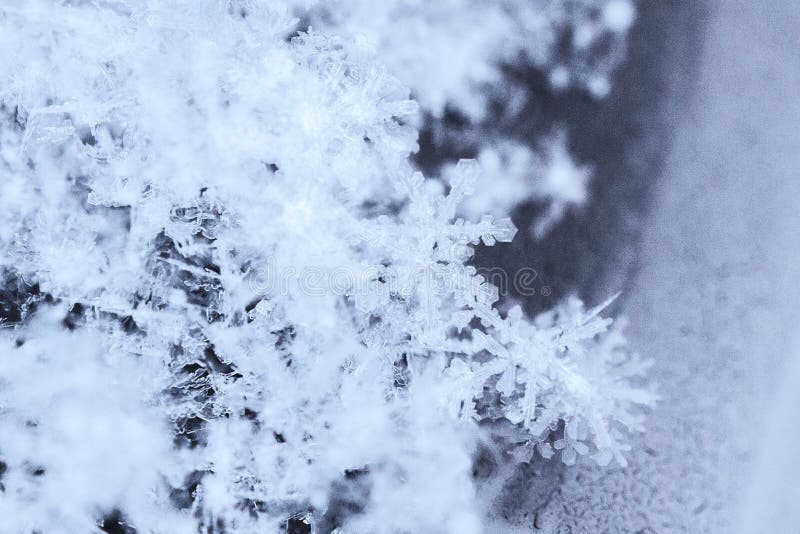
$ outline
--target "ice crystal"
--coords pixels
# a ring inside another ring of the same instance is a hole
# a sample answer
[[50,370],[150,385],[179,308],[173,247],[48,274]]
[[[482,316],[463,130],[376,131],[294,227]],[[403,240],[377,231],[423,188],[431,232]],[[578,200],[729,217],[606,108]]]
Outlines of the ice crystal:
[[644,366],[627,354],[620,333],[574,301],[531,322],[516,309],[503,316],[497,311],[498,289],[467,263],[476,245],[510,241],[516,232],[508,218],[461,219],[458,205],[477,188],[480,170],[474,161],[461,161],[444,184],[415,172],[407,157],[416,149],[415,104],[406,88],[365,47],[310,30],[285,39],[296,27],[287,3],[164,0],[135,2],[32,0],[0,7],[0,48],[18,52],[0,55],[0,241],[5,326],[0,333],[0,513],[7,532],[85,532],[126,526],[140,532],[278,532],[290,522],[355,532],[479,532],[482,525],[471,480],[471,456],[482,420],[499,419],[527,430],[528,446],[555,447],[569,463],[575,450],[624,463],[622,430],[641,427],[637,406],[650,403],[650,393],[630,381]]

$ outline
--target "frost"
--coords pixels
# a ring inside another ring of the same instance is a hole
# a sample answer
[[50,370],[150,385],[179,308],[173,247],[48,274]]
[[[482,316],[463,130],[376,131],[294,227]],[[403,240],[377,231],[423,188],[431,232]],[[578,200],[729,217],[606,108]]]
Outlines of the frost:
[[[472,455],[487,420],[517,427],[527,438],[509,447],[549,454],[558,449],[568,464],[578,452],[624,464],[625,433],[642,429],[640,407],[652,403],[652,394],[637,382],[647,365],[626,352],[621,331],[575,300],[530,321],[516,308],[502,315],[496,306],[499,290],[467,263],[476,246],[512,241],[517,229],[502,215],[469,216],[460,207],[469,196],[486,190],[479,163],[465,159],[436,181],[415,171],[408,158],[416,149],[415,104],[406,88],[365,44],[309,30],[285,40],[297,27],[289,4],[174,0],[131,2],[33,0],[0,8],[0,48],[19,52],[0,56],[0,242],[5,322],[0,334],[0,514],[10,532],[88,532],[120,522],[140,532],[278,532],[290,522],[305,522],[324,532],[480,532],[482,521],[471,476]],[[564,202],[581,198],[578,188]]]

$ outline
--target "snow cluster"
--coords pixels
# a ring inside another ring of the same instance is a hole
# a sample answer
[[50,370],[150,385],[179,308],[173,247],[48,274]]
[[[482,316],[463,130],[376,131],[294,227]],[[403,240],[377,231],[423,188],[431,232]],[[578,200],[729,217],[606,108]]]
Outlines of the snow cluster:
[[0,264],[4,322],[0,337],[0,531],[13,533],[134,532],[170,533],[201,532],[480,532],[482,519],[471,476],[474,451],[488,421],[520,428],[525,438],[506,445],[520,458],[559,453],[566,464],[583,454],[624,465],[625,433],[642,429],[640,407],[651,403],[654,395],[639,381],[647,365],[626,351],[620,330],[575,299],[530,321],[517,307],[502,315],[495,306],[499,291],[468,263],[475,245],[510,241],[516,232],[510,220],[489,215],[465,221],[457,210],[479,183],[479,164],[467,159],[447,171],[447,187],[414,171],[408,157],[417,150],[417,105],[388,63],[364,42],[297,29],[292,3],[203,0],[32,0],[0,6],[0,50],[16,52],[0,55]]

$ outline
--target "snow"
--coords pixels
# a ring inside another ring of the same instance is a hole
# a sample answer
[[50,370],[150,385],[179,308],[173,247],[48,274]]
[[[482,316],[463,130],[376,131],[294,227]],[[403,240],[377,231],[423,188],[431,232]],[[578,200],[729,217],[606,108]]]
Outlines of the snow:
[[[439,118],[449,105],[473,120],[486,118],[488,100],[493,88],[505,84],[500,70],[503,64],[517,65],[532,64],[545,71],[554,71],[557,85],[597,86],[597,79],[605,80],[623,56],[615,53],[614,48],[624,47],[625,34],[635,18],[635,9],[630,0],[572,0],[568,2],[547,0],[441,0],[434,2],[415,0],[322,0],[316,3],[299,2],[299,15],[309,18],[313,27],[330,32],[356,36],[362,42],[374,47],[388,67],[410,86],[415,97],[426,111]],[[565,59],[569,66],[554,63],[560,38],[573,30],[577,34],[576,49]],[[586,52],[607,36],[615,46],[598,61]],[[596,21],[595,11],[600,11],[603,15]]]
[[[475,145],[474,150],[488,169],[483,180],[494,185],[467,203],[465,213],[474,214],[473,208],[483,213],[505,214],[524,201],[551,204],[533,230],[538,239],[580,203],[565,202],[559,191],[542,183],[552,146],[533,147],[535,139],[519,139],[494,127],[498,122],[498,102],[512,118],[529,88],[503,73],[509,69],[523,73],[531,69],[544,73],[555,90],[580,89],[599,99],[607,97],[612,89],[611,75],[626,56],[627,31],[635,18],[635,8],[629,0],[442,0],[434,2],[415,0],[324,0],[311,4],[303,1],[295,12],[319,31],[347,35],[379,54],[383,63],[408,86],[432,129],[447,129],[447,115],[453,113],[467,121],[466,134]],[[445,161],[438,171],[445,174],[456,161]],[[480,129],[488,125],[490,134]],[[542,95],[532,94],[534,101]]]
[[[459,160],[442,181],[426,179],[410,162],[417,145],[418,107],[408,90],[366,40],[298,29],[289,5],[279,2],[159,0],[117,3],[32,1],[0,8],[0,45],[20,52],[0,56],[0,185],[1,271],[20,311],[0,332],[0,457],[4,467],[0,504],[14,531],[89,532],[106,522],[123,522],[142,532],[277,532],[292,518],[321,526],[371,532],[480,532],[483,518],[471,472],[478,441],[490,441],[513,462],[540,451],[562,450],[553,461],[574,462],[579,454],[624,465],[631,435],[642,431],[643,408],[653,403],[652,391],[642,379],[648,363],[628,351],[620,324],[602,315],[609,301],[588,310],[576,297],[534,318],[496,308],[500,290],[468,263],[476,246],[511,242],[517,231],[507,215],[458,216],[463,199],[485,188],[477,161]],[[582,200],[583,182],[565,174],[563,153],[545,182],[549,196],[565,191],[564,203]],[[460,61],[479,71],[486,65],[464,56]],[[263,278],[272,272],[280,278],[277,287]],[[497,437],[478,423],[498,429]]]

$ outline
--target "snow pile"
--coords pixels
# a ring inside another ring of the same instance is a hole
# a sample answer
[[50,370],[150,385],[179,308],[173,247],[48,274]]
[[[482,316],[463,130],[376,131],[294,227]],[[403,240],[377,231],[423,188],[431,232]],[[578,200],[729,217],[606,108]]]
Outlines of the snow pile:
[[579,453],[624,464],[625,433],[642,429],[640,408],[653,400],[640,378],[647,365],[624,350],[624,339],[608,320],[574,300],[530,322],[517,308],[502,316],[495,307],[499,291],[467,264],[475,245],[510,241],[516,232],[509,220],[488,215],[469,222],[457,216],[459,205],[478,185],[480,168],[465,159],[448,172],[447,190],[413,170],[408,158],[416,149],[416,103],[366,46],[311,31],[284,39],[295,27],[290,4],[199,0],[30,2],[0,8],[0,48],[19,52],[0,57],[0,262],[5,327],[0,332],[0,511],[8,532],[84,532],[135,527],[137,532],[259,532],[345,529],[349,532],[478,532],[482,526],[471,477],[473,453],[486,421],[517,427],[524,439],[506,445],[520,456],[558,451],[567,464]]

